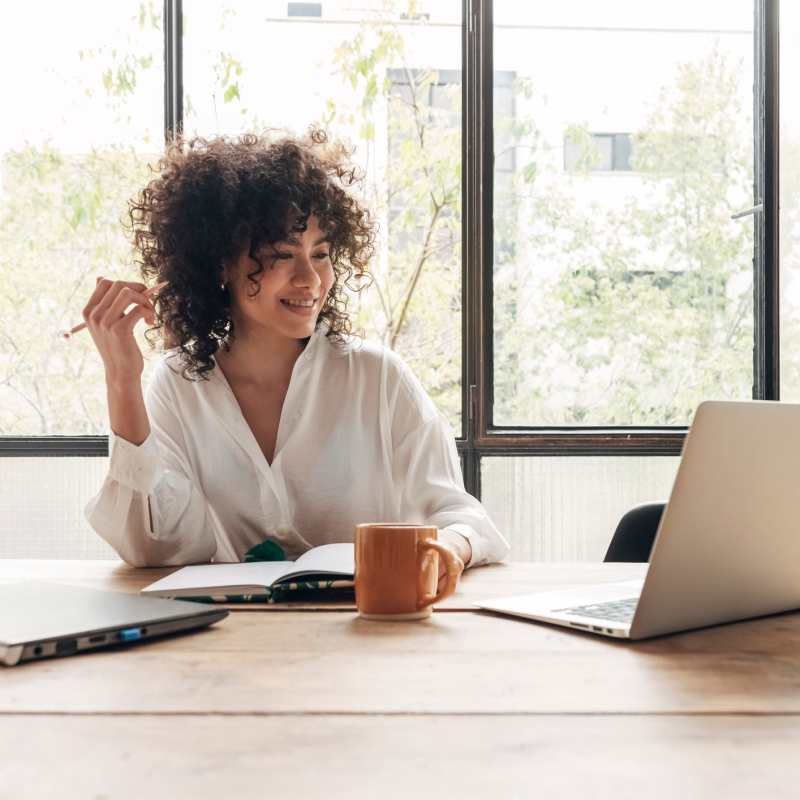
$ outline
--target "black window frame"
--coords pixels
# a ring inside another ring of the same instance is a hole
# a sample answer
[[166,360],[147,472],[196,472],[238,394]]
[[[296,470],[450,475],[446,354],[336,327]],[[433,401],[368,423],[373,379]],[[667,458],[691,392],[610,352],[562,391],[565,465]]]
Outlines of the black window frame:
[[[493,0],[463,0],[462,39],[462,300],[462,436],[456,438],[467,490],[480,499],[480,459],[486,456],[679,456],[688,427],[627,426],[547,427],[500,426],[493,423],[493,221]],[[755,0],[754,66],[755,70],[754,195],[762,201],[755,204],[754,309],[755,329],[753,399],[779,400],[779,131],[779,0]],[[182,0],[164,0],[164,121],[165,141],[183,130]],[[0,457],[108,456],[108,436],[0,436]]]
[[[481,457],[510,456],[675,456],[681,453],[688,426],[590,426],[572,427],[495,425],[493,419],[493,115],[491,90],[493,70],[493,0],[464,0],[464,175],[464,232],[465,338],[464,413],[469,422],[467,436],[459,443],[467,489],[480,498]],[[754,55],[754,195],[762,202],[754,204],[755,237],[754,268],[754,304],[753,399],[779,400],[779,184],[779,0],[755,0]]]

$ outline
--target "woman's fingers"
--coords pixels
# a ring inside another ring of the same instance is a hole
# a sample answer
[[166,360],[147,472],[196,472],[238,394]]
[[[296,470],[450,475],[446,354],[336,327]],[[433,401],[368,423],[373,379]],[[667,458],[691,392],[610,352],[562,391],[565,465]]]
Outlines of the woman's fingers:
[[122,289],[124,288],[121,282],[113,282],[106,279],[101,279],[98,283],[98,287],[101,291],[99,298],[89,310],[89,319],[96,327],[107,327],[106,315],[110,307]]
[[119,294],[122,288],[128,287],[135,290],[147,289],[145,285],[137,282],[113,281],[103,278],[98,278],[96,287],[83,311],[83,318],[88,324],[91,316],[93,322],[102,322],[105,313]]
[[130,311],[126,314],[117,322],[112,325],[112,331],[126,334],[134,328],[140,318],[144,318],[148,323],[152,325],[154,321],[151,311],[144,306],[140,305]]
[[[107,384],[139,380],[143,371],[144,361],[141,350],[133,334],[133,328],[140,318],[151,318],[154,313],[149,297],[145,295],[146,286],[138,282],[112,281],[101,277],[83,313],[87,326],[105,366]],[[133,305],[133,310],[126,314],[124,310]]]
[[121,320],[125,318],[125,310],[132,304],[143,307],[148,311],[153,311],[153,307],[149,298],[142,292],[136,291],[128,286],[122,286],[107,311],[103,319],[109,327],[116,325]]

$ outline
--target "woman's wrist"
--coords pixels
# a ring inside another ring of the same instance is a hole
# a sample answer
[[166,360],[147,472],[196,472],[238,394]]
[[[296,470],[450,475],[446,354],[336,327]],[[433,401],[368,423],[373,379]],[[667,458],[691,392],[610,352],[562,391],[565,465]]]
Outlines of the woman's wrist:
[[472,549],[468,538],[457,532],[447,529],[443,529],[439,531],[439,540],[451,546],[466,566],[472,558]]

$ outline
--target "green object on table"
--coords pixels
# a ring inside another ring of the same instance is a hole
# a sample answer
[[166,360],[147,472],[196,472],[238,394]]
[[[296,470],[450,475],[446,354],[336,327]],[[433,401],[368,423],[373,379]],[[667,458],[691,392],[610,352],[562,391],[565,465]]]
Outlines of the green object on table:
[[245,553],[244,562],[263,561],[282,561],[286,560],[286,555],[282,548],[276,543],[270,540],[265,541],[253,547]]

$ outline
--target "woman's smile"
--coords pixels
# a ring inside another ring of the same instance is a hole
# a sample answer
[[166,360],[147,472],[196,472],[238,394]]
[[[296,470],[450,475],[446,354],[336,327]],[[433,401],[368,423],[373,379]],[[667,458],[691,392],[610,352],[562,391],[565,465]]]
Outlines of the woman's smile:
[[313,316],[315,312],[317,304],[317,299],[310,298],[301,300],[297,299],[281,298],[280,302],[286,309],[292,313],[302,316],[307,317]]

